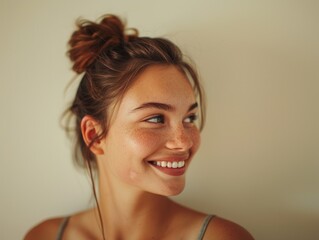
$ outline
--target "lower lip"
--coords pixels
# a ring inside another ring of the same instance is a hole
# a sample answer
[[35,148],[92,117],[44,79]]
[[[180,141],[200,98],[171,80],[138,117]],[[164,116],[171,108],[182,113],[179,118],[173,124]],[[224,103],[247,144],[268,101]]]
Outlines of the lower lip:
[[166,168],[150,164],[153,167],[168,175],[173,176],[180,176],[184,174],[186,170],[185,166],[181,168]]

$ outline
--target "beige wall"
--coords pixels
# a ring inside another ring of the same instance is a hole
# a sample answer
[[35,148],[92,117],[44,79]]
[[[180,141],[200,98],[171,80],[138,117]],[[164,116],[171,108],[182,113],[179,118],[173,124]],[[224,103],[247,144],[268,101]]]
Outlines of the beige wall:
[[258,240],[302,239],[307,240],[319,239],[319,124],[319,30],[319,1],[237,1],[233,0],[197,1],[124,1],[90,0],[46,1],[38,0],[20,1],[0,0],[0,66],[1,70],[0,105],[1,178],[0,239],[21,239],[27,229],[44,218],[59,215],[66,215],[88,206],[90,199],[90,190],[87,179],[74,170],[70,158],[70,146],[58,123],[59,117],[69,97],[63,95],[64,88],[72,76],[69,63],[65,56],[66,43],[73,28],[74,20],[79,16],[94,19],[104,13],[116,13],[127,18],[130,26],[139,28],[142,34],[154,36],[163,35],[175,41],[196,61],[206,88],[208,101],[208,113],[207,124],[202,135],[202,147],[188,175],[188,186],[178,200],[192,207],[228,218],[240,223],[250,230]]

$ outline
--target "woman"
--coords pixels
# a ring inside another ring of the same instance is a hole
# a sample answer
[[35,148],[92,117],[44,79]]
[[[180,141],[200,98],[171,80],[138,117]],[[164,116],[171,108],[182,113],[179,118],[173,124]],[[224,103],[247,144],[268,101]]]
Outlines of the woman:
[[[159,239],[252,239],[249,233],[241,227],[227,220],[190,209],[172,201],[167,197],[181,193],[185,184],[185,173],[200,144],[199,132],[203,124],[203,102],[202,91],[195,71],[192,66],[185,62],[178,47],[171,42],[161,38],[138,37],[137,31],[133,29],[127,30],[119,18],[108,14],[99,23],[80,21],[69,42],[70,47],[68,54],[73,64],[73,70],[79,74],[84,73],[73,102],[68,110],[75,118],[75,128],[77,136],[76,155],[77,163],[89,170],[96,202],[95,208],[64,218],[56,218],[45,221],[32,229],[25,238],[26,240],[49,239],[136,239],[140,240]],[[98,195],[94,182],[95,173],[99,182]],[[198,115],[201,123],[196,123]]]

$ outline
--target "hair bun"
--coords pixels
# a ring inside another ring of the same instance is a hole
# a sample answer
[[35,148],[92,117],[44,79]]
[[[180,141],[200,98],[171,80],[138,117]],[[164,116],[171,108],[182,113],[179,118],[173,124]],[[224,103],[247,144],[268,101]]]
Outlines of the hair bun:
[[125,25],[117,16],[113,15],[105,15],[99,23],[94,22],[86,20],[77,20],[76,25],[77,25],[77,29],[72,35],[68,43],[70,48],[67,53],[69,57],[73,63],[72,69],[77,73],[81,73],[87,70],[89,66],[93,63],[97,56],[104,50],[112,46],[115,46],[128,41],[138,36],[137,30],[135,28],[133,34],[125,35]]

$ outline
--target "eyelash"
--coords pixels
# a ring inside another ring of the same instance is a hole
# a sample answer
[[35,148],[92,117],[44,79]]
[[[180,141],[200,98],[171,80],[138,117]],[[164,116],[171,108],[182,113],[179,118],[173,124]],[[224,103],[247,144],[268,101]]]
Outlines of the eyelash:
[[164,116],[162,115],[157,115],[152,117],[151,117],[145,120],[147,122],[157,124],[155,123],[159,123],[163,124],[165,121]]
[[[155,124],[164,124],[165,122],[165,117],[162,115],[157,115],[155,116],[154,116],[145,120],[147,122]],[[198,118],[199,117],[195,114],[191,114],[193,115],[189,115],[184,121],[185,123],[193,124]],[[185,121],[187,119],[189,119],[189,121]]]
[[186,119],[187,119],[191,120],[190,121],[186,123],[194,123],[198,118],[199,117],[195,114],[191,114],[193,115],[189,115]]

